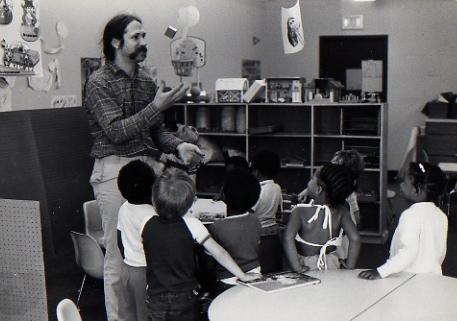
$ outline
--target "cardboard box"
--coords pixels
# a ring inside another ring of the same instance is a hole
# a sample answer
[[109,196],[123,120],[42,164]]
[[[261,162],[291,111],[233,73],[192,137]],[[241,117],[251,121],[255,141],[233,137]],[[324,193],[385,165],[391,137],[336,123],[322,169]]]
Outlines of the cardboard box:
[[432,102],[428,102],[422,110],[422,112],[430,118],[447,118],[448,114],[448,105],[449,104],[441,102],[433,101]]

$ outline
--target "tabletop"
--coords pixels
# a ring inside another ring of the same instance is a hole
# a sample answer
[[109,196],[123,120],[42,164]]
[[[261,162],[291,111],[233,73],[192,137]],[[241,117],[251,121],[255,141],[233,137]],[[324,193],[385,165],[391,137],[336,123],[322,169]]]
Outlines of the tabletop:
[[[418,315],[429,307],[434,309],[439,307],[440,311],[449,309],[451,314],[456,308],[449,307],[451,301],[456,302],[457,296],[457,279],[449,278],[433,275],[425,278],[421,275],[403,272],[378,280],[365,280],[357,278],[357,274],[362,270],[330,270],[306,272],[309,275],[321,279],[321,284],[299,287],[273,293],[264,293],[258,290],[239,285],[224,292],[213,301],[209,310],[209,317],[211,321],[259,320],[266,321],[297,321],[304,320],[308,321],[345,320],[436,320],[428,318],[397,318],[405,308],[403,304],[393,304],[394,310],[390,307],[391,302],[406,302],[409,310],[414,310],[416,297],[422,305],[417,311]],[[442,298],[431,301],[430,297],[442,286],[446,288],[445,294],[441,292]],[[457,314],[453,313],[454,319],[439,318],[439,320],[455,320]],[[389,310],[389,317],[385,314],[383,310]],[[424,292],[429,294],[425,296]]]

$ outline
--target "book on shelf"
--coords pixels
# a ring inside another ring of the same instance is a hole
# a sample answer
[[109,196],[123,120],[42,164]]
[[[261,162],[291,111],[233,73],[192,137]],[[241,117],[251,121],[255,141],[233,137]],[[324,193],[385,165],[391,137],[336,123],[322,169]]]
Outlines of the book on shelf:
[[[265,79],[261,79],[259,80],[255,80],[252,84],[244,94],[243,97],[243,101],[248,102],[248,103],[253,102],[257,99],[261,99],[261,96],[265,94],[265,89],[266,83]],[[265,98],[262,100],[265,101]]]
[[287,271],[285,272],[281,272],[262,275],[261,278],[251,281],[245,282],[238,280],[239,283],[263,292],[267,293],[271,293],[285,290],[298,287],[318,284],[322,281],[320,279],[312,277],[303,273]]

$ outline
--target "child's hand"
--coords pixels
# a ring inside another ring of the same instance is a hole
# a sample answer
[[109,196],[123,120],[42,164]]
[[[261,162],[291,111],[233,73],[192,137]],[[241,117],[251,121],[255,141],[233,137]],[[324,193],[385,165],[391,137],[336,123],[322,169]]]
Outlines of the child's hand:
[[359,278],[369,280],[373,280],[380,279],[381,277],[377,270],[375,269],[371,270],[368,270],[360,272],[358,276]]
[[347,259],[339,259],[340,267],[342,269],[350,269],[347,264]]
[[262,275],[258,273],[244,273],[244,276],[241,278],[240,279],[241,281],[246,282],[253,281],[257,279],[260,279]]
[[298,201],[301,203],[305,202],[306,200],[308,192],[306,187],[303,191],[298,194]]

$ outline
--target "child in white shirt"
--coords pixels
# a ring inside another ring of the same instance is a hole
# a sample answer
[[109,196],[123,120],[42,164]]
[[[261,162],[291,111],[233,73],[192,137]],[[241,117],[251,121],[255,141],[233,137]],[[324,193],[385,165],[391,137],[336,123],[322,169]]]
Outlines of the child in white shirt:
[[429,273],[442,274],[441,266],[446,254],[447,230],[448,226],[447,217],[438,206],[443,194],[446,179],[439,167],[425,163],[410,163],[409,171],[400,186],[403,197],[414,203],[402,213],[393,237],[390,249],[390,256],[386,263],[376,269],[363,271],[359,274],[359,278],[371,280],[384,278],[392,274],[404,271],[415,273]]
[[157,215],[152,204],[152,187],[155,180],[155,175],[152,168],[147,164],[139,160],[134,160],[127,164],[120,170],[117,183],[120,193],[126,200],[119,209],[117,226],[118,234],[118,243],[124,262],[121,273],[121,280],[125,293],[125,301],[120,312],[125,318],[125,320],[138,321],[147,321],[146,292],[146,261],[142,241],[141,233],[147,221],[153,216]]

